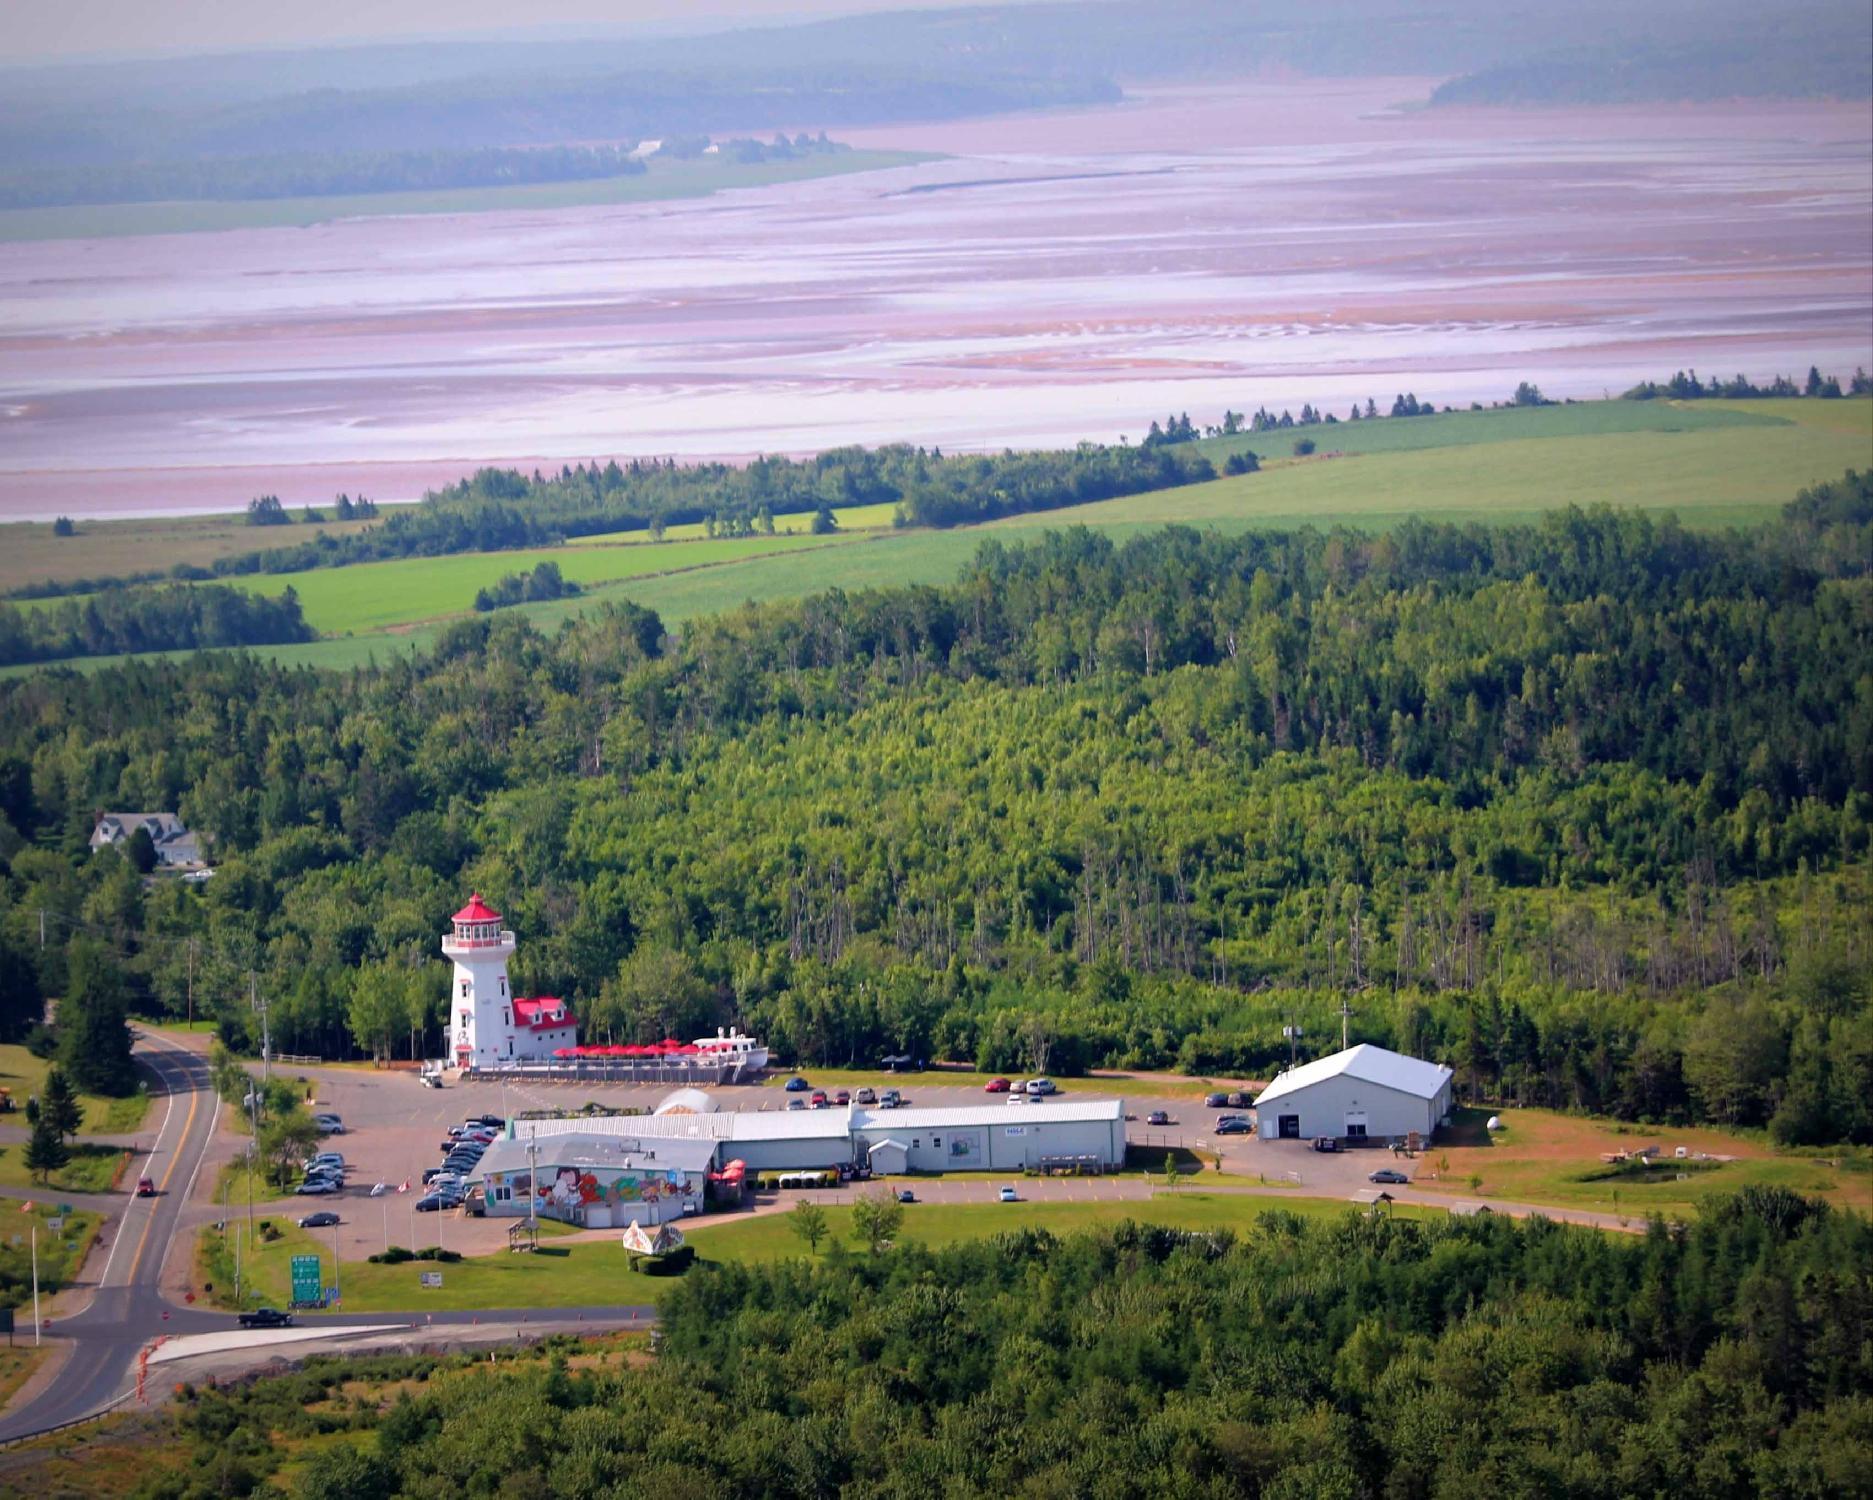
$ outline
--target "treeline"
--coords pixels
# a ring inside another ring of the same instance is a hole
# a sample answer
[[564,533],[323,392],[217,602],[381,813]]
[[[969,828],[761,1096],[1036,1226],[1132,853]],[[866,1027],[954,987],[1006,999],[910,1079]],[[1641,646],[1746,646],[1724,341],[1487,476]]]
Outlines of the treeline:
[[473,606],[480,613],[530,602],[540,602],[578,595],[581,591],[578,584],[564,578],[557,564],[549,560],[540,563],[534,569],[506,575],[493,586],[478,591]]
[[[1699,534],[1639,514],[1560,512],[1527,527],[1403,526],[1385,535],[1160,531],[1120,545],[1080,530],[1014,548],[988,543],[956,586],[829,594],[690,623],[674,642],[647,611],[605,609],[547,638],[512,616],[462,622],[424,658],[331,678],[226,656],[0,684],[1,914],[38,993],[60,993],[62,954],[33,946],[39,909],[109,937],[143,1006],[214,1013],[231,1044],[250,1043],[247,968],[268,992],[275,1043],[297,1052],[427,1055],[441,1036],[437,935],[470,886],[484,891],[522,937],[517,982],[569,998],[592,1039],[640,1040],[741,1019],[790,1060],[860,1063],[894,1051],[1066,1073],[1101,1064],[1263,1075],[1285,1057],[1283,1023],[1324,1038],[1350,995],[1356,1035],[1451,1062],[1465,1093],[1662,1119],[1774,1126],[1787,1141],[1873,1137],[1873,1017],[1867,995],[1873,716],[1859,682],[1873,649],[1873,492],[1859,474],[1801,495],[1772,527]],[[84,854],[92,809],[176,806],[223,856],[206,890],[144,889],[119,859]]]
[[589,180],[643,174],[648,168],[625,147],[556,145],[524,148],[499,147],[279,154],[24,169],[0,174],[0,209],[181,200],[241,201],[335,195],[354,195]]
[[[953,526],[1214,479],[1215,466],[1199,455],[1088,444],[1069,450],[955,456],[907,445],[829,450],[807,460],[763,456],[744,466],[651,459],[563,466],[556,475],[489,468],[426,496],[420,505],[394,510],[377,526],[343,537],[322,534],[306,541],[218,559],[210,566],[179,564],[167,576],[190,580],[298,571],[397,558],[540,547],[576,536],[714,522],[720,535],[752,535],[779,514],[827,515],[814,530],[828,530],[831,507],[893,503],[902,525]],[[259,497],[262,525],[292,519],[273,497]],[[18,591],[23,598],[78,591],[75,583],[45,583]],[[113,581],[82,580],[88,590]],[[144,582],[157,575],[139,575],[123,581]]]
[[[471,1369],[463,1362],[352,1359],[223,1389],[186,1389],[173,1419],[196,1462],[163,1465],[145,1493],[163,1498],[250,1492],[296,1453],[295,1493],[309,1500],[431,1495],[440,1476],[465,1493],[598,1495],[1084,1495],[1143,1500],[1295,1496],[1550,1494],[1593,1500],[1642,1495],[1783,1500],[1860,1491],[1873,1390],[1873,1232],[1865,1218],[1770,1188],[1716,1201],[1690,1226],[1629,1237],[1529,1220],[1261,1214],[1246,1233],[1180,1231],[1131,1222],[1062,1237],[1029,1228],[933,1251],[913,1242],[866,1255],[841,1245],[814,1261],[699,1266],[661,1301],[658,1352],[647,1363],[543,1357]],[[394,1403],[333,1398],[375,1377],[399,1385]],[[489,1411],[501,1412],[502,1442],[486,1441]]]
[[1727,381],[1719,377],[1708,381],[1700,380],[1695,370],[1677,372],[1666,382],[1644,381],[1622,393],[1621,400],[1671,399],[1675,400],[1792,398],[1839,399],[1845,394],[1855,397],[1873,395],[1873,379],[1864,368],[1856,368],[1844,394],[1839,376],[1825,376],[1812,364],[1805,381],[1801,383],[1781,374],[1762,386],[1753,383],[1740,373]]
[[279,597],[268,597],[228,586],[173,586],[158,588],[110,588],[82,599],[27,608],[0,603],[0,665],[155,651],[287,643],[313,639],[315,634],[303,619],[297,595],[289,586]]

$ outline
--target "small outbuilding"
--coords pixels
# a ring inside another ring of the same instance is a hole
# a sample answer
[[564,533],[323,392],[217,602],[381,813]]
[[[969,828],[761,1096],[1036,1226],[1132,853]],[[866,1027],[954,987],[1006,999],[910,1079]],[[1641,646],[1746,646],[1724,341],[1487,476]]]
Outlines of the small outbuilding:
[[1404,1137],[1416,1132],[1426,1139],[1451,1110],[1452,1069],[1366,1043],[1280,1073],[1256,1099],[1258,1133],[1263,1140],[1329,1138],[1358,1143]]

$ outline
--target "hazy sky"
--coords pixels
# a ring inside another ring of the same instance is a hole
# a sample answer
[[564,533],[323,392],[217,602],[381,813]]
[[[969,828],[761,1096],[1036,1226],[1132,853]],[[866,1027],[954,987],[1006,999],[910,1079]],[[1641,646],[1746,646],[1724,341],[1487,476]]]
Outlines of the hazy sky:
[[649,24],[663,31],[714,30],[741,22],[766,23],[861,11],[948,7],[982,0],[537,0],[517,7],[512,0],[53,0],[0,0],[0,36],[4,36],[4,60],[14,63],[65,57],[208,51],[420,37],[472,38],[476,33],[513,33],[539,26],[574,33]]

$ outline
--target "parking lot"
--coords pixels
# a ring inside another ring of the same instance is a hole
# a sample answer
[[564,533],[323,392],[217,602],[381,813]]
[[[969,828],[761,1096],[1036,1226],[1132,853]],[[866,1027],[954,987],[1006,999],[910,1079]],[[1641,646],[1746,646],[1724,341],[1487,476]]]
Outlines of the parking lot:
[[[347,1159],[347,1187],[327,1197],[296,1197],[267,1211],[295,1219],[324,1209],[339,1213],[341,1225],[316,1232],[345,1259],[359,1259],[393,1244],[414,1248],[438,1244],[468,1255],[504,1248],[510,1220],[473,1218],[456,1212],[415,1213],[424,1170],[440,1163],[448,1127],[484,1113],[509,1117],[528,1110],[573,1111],[588,1102],[652,1110],[671,1090],[667,1087],[567,1083],[479,1081],[426,1089],[414,1073],[331,1067],[281,1070],[289,1077],[303,1076],[317,1087],[313,1108],[342,1115],[347,1132],[325,1142]],[[1218,1113],[1195,1099],[1125,1093],[1088,1080],[1065,1080],[1057,1099],[1125,1098],[1128,1143],[1145,1150],[1186,1148],[1221,1153],[1224,1172],[1236,1178],[1296,1181],[1309,1196],[1348,1197],[1368,1186],[1367,1174],[1382,1166],[1412,1171],[1416,1164],[1379,1147],[1333,1154],[1315,1153],[1305,1141],[1261,1141],[1253,1134],[1216,1136],[1210,1126]],[[1024,1199],[1097,1201],[1150,1196],[1153,1184],[1134,1179],[1027,1179],[1018,1183]],[[907,1074],[898,1085],[907,1103],[922,1107],[998,1106],[1017,1121],[1019,1108],[977,1086],[944,1084],[940,1073]],[[998,1185],[987,1180],[922,1177],[910,1183],[920,1198],[935,1202],[993,1202]],[[784,1110],[793,1096],[773,1083],[710,1088],[721,1109]],[[1146,1116],[1161,1109],[1170,1123],[1148,1126]],[[377,1183],[387,1185],[382,1196],[370,1196]]]

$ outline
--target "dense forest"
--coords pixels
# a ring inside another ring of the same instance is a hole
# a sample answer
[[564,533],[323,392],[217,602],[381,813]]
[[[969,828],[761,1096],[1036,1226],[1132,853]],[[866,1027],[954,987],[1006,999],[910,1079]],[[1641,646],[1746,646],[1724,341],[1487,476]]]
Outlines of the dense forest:
[[[295,1052],[421,1054],[437,1042],[438,932],[471,884],[520,932],[519,983],[572,999],[589,1036],[639,1039],[740,1018],[789,1059],[855,1061],[893,1050],[1068,1072],[1099,1064],[1263,1073],[1282,1057],[1285,1020],[1324,1037],[1349,996],[1357,1035],[1451,1061],[1466,1092],[1655,1119],[1770,1126],[1785,1141],[1873,1137],[1873,1017],[1867,997],[1869,832],[1873,827],[1873,485],[1855,475],[1799,496],[1773,527],[1707,535],[1635,514],[1555,512],[1539,525],[1220,535],[1170,528],[1120,545],[1076,529],[1023,548],[988,543],[956,586],[827,595],[696,622],[671,639],[651,613],[614,607],[547,636],[499,612],[454,627],[427,656],[342,676],[279,668],[234,654],[0,683],[0,933],[27,974],[17,1007],[62,989],[65,933],[111,944],[138,1008],[215,1013],[230,1043],[251,1045],[247,971],[269,995],[275,1043]],[[84,854],[96,808],[174,808],[216,848],[219,871],[203,890],[143,883],[115,854]]]
[[[1318,1222],[1271,1210],[1247,1234],[1179,1232],[1128,1223],[1064,1238],[1030,1229],[936,1251],[914,1245],[768,1266],[699,1266],[663,1299],[656,1357],[622,1364],[558,1350],[520,1361],[390,1358],[323,1361],[245,1386],[185,1391],[172,1422],[193,1460],[141,1492],[165,1500],[247,1493],[281,1464],[291,1440],[302,1500],[371,1500],[468,1494],[668,1497],[1021,1495],[1153,1500],[1358,1500],[1375,1496],[1766,1497],[1771,1500],[1862,1494],[1873,1427],[1873,1232],[1866,1219],[1772,1189],[1718,1201],[1690,1226],[1629,1237],[1535,1221],[1345,1217]],[[389,1403],[340,1396],[383,1381]]]
[[297,596],[289,586],[279,597],[267,597],[225,585],[193,586],[174,585],[160,588],[113,588],[85,598],[26,608],[0,603],[0,665],[129,653],[285,643],[310,640],[315,634],[303,619]]

